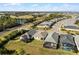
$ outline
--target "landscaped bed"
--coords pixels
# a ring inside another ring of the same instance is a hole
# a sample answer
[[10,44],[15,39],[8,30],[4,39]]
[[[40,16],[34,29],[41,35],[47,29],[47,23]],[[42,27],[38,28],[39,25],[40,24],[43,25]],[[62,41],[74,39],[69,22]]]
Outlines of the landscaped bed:
[[79,35],[79,31],[76,31],[68,30],[61,28],[61,32],[62,31],[69,34],[73,35],[77,34],[75,35]]

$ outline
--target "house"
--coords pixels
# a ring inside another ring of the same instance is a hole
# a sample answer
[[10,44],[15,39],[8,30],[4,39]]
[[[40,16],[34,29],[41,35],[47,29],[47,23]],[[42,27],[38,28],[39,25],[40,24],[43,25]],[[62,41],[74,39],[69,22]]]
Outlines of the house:
[[54,22],[49,21],[45,21],[45,22],[40,23],[42,24],[37,25],[37,28],[50,28],[53,23]]
[[57,18],[52,19],[49,21],[53,22],[56,22],[57,20]]
[[77,16],[76,19],[79,20],[79,16]]
[[35,38],[33,39],[40,40],[44,40],[48,34],[46,31],[37,31],[39,32],[35,33],[33,37]]
[[58,42],[59,34],[55,32],[53,33],[54,32],[50,32],[46,38],[44,42],[43,47],[47,48],[51,48],[55,49],[58,48]]
[[32,29],[27,32],[32,39],[33,37],[33,36],[37,31],[34,29]]
[[79,26],[75,25],[70,25],[62,27],[66,30],[77,31],[79,31]]
[[28,33],[26,33],[20,36],[20,40],[24,41],[25,42],[29,42],[31,39]]
[[22,41],[29,42],[32,40],[33,36],[36,32],[36,30],[32,29],[33,30],[29,30],[27,33],[23,34],[20,38]]
[[72,35],[66,34],[61,34],[60,37],[60,44],[59,44],[61,49],[67,50],[71,51],[69,50],[74,50],[75,45],[74,41],[74,37]]
[[76,47],[76,50],[79,51],[79,35],[74,35],[74,39]]

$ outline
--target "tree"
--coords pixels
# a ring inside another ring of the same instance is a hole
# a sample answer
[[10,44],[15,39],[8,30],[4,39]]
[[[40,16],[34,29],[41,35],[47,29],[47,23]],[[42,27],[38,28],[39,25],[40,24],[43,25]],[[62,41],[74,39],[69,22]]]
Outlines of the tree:
[[15,50],[15,54],[20,55],[26,54],[25,53],[25,52],[21,47],[19,50],[19,48]]
[[16,51],[12,50],[9,50],[3,47],[1,48],[0,49],[0,55],[5,55],[3,54],[7,55],[8,54],[9,55],[10,53],[10,55],[14,53]]

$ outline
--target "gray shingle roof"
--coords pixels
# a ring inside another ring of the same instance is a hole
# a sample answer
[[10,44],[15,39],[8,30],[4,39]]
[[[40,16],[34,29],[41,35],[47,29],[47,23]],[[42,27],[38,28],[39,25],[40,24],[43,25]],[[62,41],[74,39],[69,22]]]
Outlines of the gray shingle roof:
[[55,32],[53,33],[54,32],[50,32],[47,37],[46,36],[45,42],[52,42],[57,44],[58,42],[58,40],[59,34]]
[[37,31],[33,29],[31,30],[29,30],[28,33],[30,36],[33,36]]
[[41,32],[42,36],[45,37],[46,37],[48,33],[46,32]]
[[74,42],[73,36],[68,34],[61,34],[60,37],[60,43],[68,43],[74,45],[75,45]]
[[79,27],[75,25],[67,25],[69,26],[64,26],[64,28],[73,29],[79,29]]
[[21,34],[20,39],[24,39],[22,40],[26,39],[24,40],[30,39],[29,35],[26,33],[22,35]]
[[46,37],[48,33],[44,31],[40,32],[42,31],[38,31],[34,36],[35,37],[45,38]]
[[79,35],[75,35],[74,37],[75,39],[74,40],[78,50],[79,50]]
[[38,25],[43,26],[51,26],[53,22],[49,21],[44,21],[46,22],[42,22],[41,24]]

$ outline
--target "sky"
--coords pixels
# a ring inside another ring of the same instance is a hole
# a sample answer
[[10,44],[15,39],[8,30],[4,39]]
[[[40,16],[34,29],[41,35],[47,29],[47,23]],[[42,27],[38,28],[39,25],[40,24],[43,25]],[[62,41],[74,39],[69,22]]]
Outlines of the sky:
[[79,3],[0,3],[0,11],[75,11],[79,12]]

